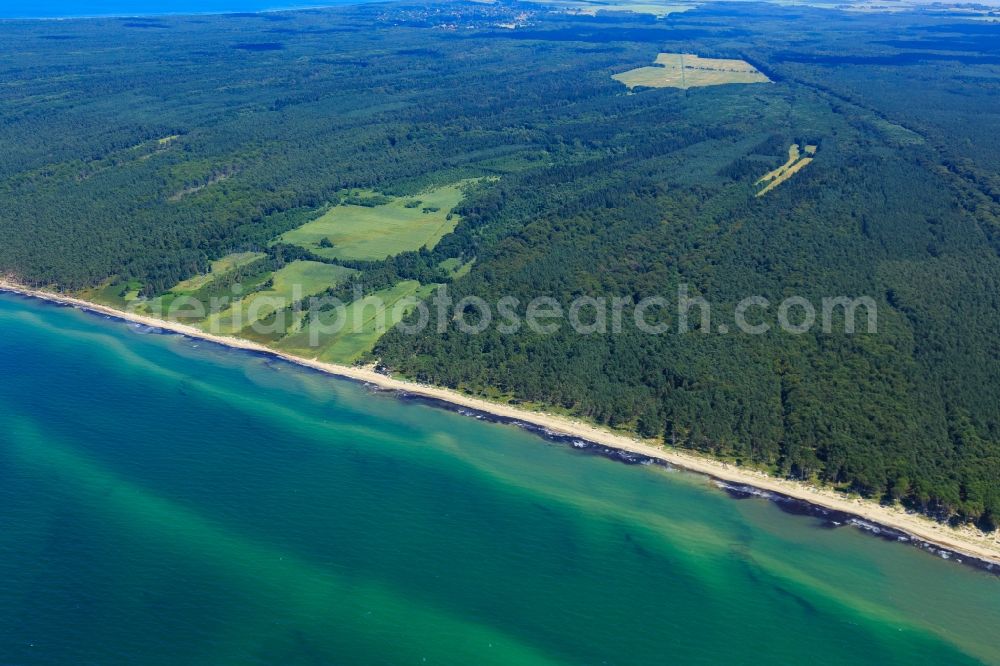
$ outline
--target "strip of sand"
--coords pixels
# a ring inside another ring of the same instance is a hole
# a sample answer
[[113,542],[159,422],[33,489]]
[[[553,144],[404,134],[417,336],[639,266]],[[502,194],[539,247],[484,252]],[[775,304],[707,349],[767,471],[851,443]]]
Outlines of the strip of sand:
[[926,543],[992,564],[1000,566],[1000,531],[988,535],[969,526],[953,528],[916,514],[909,513],[899,507],[887,507],[872,501],[847,497],[834,491],[797,481],[773,477],[758,471],[734,466],[707,457],[641,440],[591,425],[582,421],[558,415],[528,410],[465,395],[452,390],[394,378],[377,372],[371,367],[350,367],[295,356],[240,338],[213,335],[191,326],[125,311],[63,295],[28,287],[0,278],[0,290],[71,306],[123,320],[169,331],[231,347],[267,354],[298,365],[373,385],[383,389],[430,398],[499,417],[537,426],[549,431],[659,460],[682,469],[703,474],[732,484],[743,485],[783,495],[828,509],[853,515],[865,521],[897,530]]

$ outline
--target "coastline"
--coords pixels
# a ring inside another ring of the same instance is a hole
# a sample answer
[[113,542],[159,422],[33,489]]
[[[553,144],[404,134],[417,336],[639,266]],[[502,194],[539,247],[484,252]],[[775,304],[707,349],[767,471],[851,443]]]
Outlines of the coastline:
[[873,501],[846,497],[831,490],[796,481],[769,476],[762,472],[733,466],[717,460],[682,450],[664,448],[572,418],[524,409],[465,395],[449,389],[398,379],[376,372],[373,368],[345,366],[291,355],[248,340],[210,334],[194,327],[121,310],[72,297],[31,288],[0,278],[0,291],[43,300],[233,348],[260,353],[327,374],[360,382],[398,394],[401,398],[419,400],[473,416],[521,426],[549,439],[568,443],[575,447],[631,463],[657,463],[707,476],[729,494],[738,497],[757,495],[782,503],[802,503],[791,512],[825,516],[838,522],[850,522],[879,536],[909,542],[948,559],[954,555],[975,560],[973,565],[1000,575],[1000,530],[991,536],[969,527],[952,528],[898,507],[886,507]]
[[135,13],[130,13],[126,11],[94,14],[60,14],[48,16],[0,15],[0,21],[53,21],[57,22],[62,21],[105,19],[150,19],[193,16],[197,17],[210,16],[223,16],[235,14],[265,14],[296,11],[326,9],[348,5],[362,4],[372,0],[331,0],[325,3],[298,4],[260,9],[238,10],[240,9],[190,10],[176,10],[150,11]]

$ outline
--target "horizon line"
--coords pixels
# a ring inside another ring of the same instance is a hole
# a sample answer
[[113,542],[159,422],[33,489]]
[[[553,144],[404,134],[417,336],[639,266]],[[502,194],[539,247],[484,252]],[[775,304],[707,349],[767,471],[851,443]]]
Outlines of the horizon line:
[[372,4],[392,1],[390,0],[339,0],[335,2],[327,2],[322,4],[294,5],[253,10],[241,10],[233,9],[229,10],[189,11],[152,11],[133,14],[129,13],[112,13],[48,16],[8,16],[0,15],[0,22],[23,21],[63,21],[105,19],[111,18],[138,19],[152,17],[219,16],[238,14],[263,14],[334,8],[345,5],[364,4]]

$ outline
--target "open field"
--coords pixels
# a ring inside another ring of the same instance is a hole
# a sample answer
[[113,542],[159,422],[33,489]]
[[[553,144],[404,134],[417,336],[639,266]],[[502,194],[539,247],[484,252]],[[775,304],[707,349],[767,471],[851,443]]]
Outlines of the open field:
[[317,294],[332,286],[341,282],[356,271],[339,266],[309,261],[295,261],[273,274],[271,286],[243,298],[238,305],[210,316],[198,326],[204,330],[229,335],[236,333],[242,328],[274,312],[279,306],[283,307],[289,305],[293,300]]
[[[344,324],[336,333],[318,333],[318,346],[310,345],[310,326],[307,322],[300,331],[287,337],[277,345],[280,349],[330,362],[349,364],[354,362],[366,352],[370,351],[385,332],[397,324],[415,305],[416,300],[422,300],[428,296],[433,286],[421,286],[417,281],[405,281],[347,305],[343,312]],[[334,327],[338,316],[336,310],[319,315],[318,325],[322,327]]]
[[[152,299],[135,304],[138,310],[151,314],[166,311],[177,298],[193,296],[206,303],[205,291],[209,291],[217,280],[266,257],[265,253],[258,252],[232,253],[212,262],[208,273],[194,276],[180,282],[165,292]],[[254,275],[242,275],[240,282],[246,290],[253,290],[267,280],[268,274],[261,273]]]
[[319,218],[280,236],[279,241],[304,247],[321,256],[340,259],[367,260],[381,260],[401,252],[434,246],[445,235],[455,228],[459,218],[449,213],[462,199],[461,183],[435,189],[410,197],[393,198],[389,203],[376,206],[344,205],[336,206]]
[[78,295],[83,299],[115,307],[126,307],[138,298],[141,284],[137,281],[126,283],[111,279],[98,286],[80,291]]
[[788,159],[784,164],[761,177],[754,183],[758,185],[779,177],[787,170],[798,161],[801,155],[798,144],[793,144],[789,147],[788,154]]
[[683,89],[738,83],[766,83],[770,81],[766,76],[748,63],[743,60],[702,58],[696,55],[676,53],[659,53],[653,66],[642,67],[613,75],[612,78],[624,84],[630,89],[640,86],[649,87],[671,87]]
[[440,263],[439,267],[447,272],[453,279],[457,279],[466,275],[470,272],[475,262],[474,259],[464,263],[464,264],[457,258],[450,258]]
[[790,178],[796,173],[812,162],[813,158],[806,157],[800,160],[786,170],[771,182],[755,196],[760,197],[772,190]]
[[642,14],[650,14],[659,18],[672,14],[688,11],[698,6],[698,2],[669,2],[617,0],[529,0],[572,14],[595,16],[602,12],[630,12]]
[[180,294],[185,293],[191,293],[200,289],[211,282],[217,277],[237,268],[246,265],[266,256],[263,252],[244,252],[231,254],[212,262],[209,273],[192,277],[179,283],[174,287],[170,289],[171,292]]
[[806,145],[804,149],[805,157],[797,144],[792,144],[789,148],[789,158],[783,165],[765,175],[756,181],[755,185],[767,184],[755,196],[760,197],[772,190],[790,178],[796,173],[812,162],[817,149],[816,145]]

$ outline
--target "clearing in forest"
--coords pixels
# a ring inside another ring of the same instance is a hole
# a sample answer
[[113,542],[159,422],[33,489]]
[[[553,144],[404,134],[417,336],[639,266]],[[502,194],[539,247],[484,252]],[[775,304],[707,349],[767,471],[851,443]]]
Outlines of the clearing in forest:
[[755,186],[765,185],[766,186],[755,195],[759,198],[790,178],[796,173],[812,162],[817,149],[816,145],[806,145],[801,151],[798,144],[792,144],[789,148],[787,161],[781,166],[765,175],[756,181]]
[[[340,311],[332,310],[319,314],[316,321],[309,320],[303,323],[301,330],[285,338],[277,345],[280,349],[330,362],[349,364],[355,362],[365,353],[371,350],[384,333],[393,327],[416,306],[417,301],[428,298],[434,285],[422,286],[418,281],[403,281],[390,288],[378,291],[348,305]],[[313,334],[310,328],[318,325],[318,332]],[[318,341],[317,347],[310,344],[313,338]],[[343,326],[338,321],[338,317],[343,318]],[[327,332],[339,327],[339,331]]]
[[125,308],[139,300],[142,284],[139,280],[121,281],[115,278],[111,278],[100,285],[78,291],[75,295],[79,298],[117,308]]
[[179,283],[168,291],[179,294],[192,293],[212,282],[216,278],[242,266],[247,265],[267,255],[256,251],[230,254],[212,262],[209,273],[195,276]]
[[[382,260],[389,256],[426,247],[432,248],[441,238],[455,228],[459,218],[450,212],[462,199],[461,183],[431,190],[409,197],[386,197],[370,193],[349,197],[347,201],[364,202],[368,205],[347,203],[336,206],[317,219],[282,235],[279,241],[306,248],[318,255],[328,258],[354,260]],[[378,202],[378,206],[367,203]]]
[[[158,315],[168,312],[173,302],[179,298],[191,296],[197,298],[207,305],[207,301],[199,293],[209,287],[215,282],[239,269],[250,265],[267,256],[261,252],[242,252],[230,254],[212,262],[209,273],[196,275],[180,282],[165,292],[148,301],[138,304],[137,310],[146,314]],[[267,277],[266,273],[252,276],[248,275],[241,281],[244,287],[251,289],[264,282]]]
[[682,89],[738,83],[768,83],[770,79],[747,62],[735,59],[724,59],[702,58],[696,55],[676,53],[659,53],[653,66],[642,67],[613,75],[612,78],[624,84],[630,89],[640,86],[649,87],[670,87]]
[[569,14],[596,16],[602,12],[631,12],[641,14],[650,14],[659,18],[675,13],[679,13],[692,10],[698,7],[698,2],[654,0],[643,1],[625,0],[528,0],[532,2],[536,2]]
[[475,262],[475,258],[463,264],[459,258],[450,258],[443,261],[439,264],[439,268],[446,271],[452,279],[457,279],[465,276],[470,272]]
[[289,306],[294,299],[318,294],[342,282],[356,271],[340,266],[310,261],[295,261],[274,272],[269,283],[260,290],[247,295],[241,299],[238,305],[212,315],[198,325],[203,330],[224,335],[233,335],[257,320],[263,319],[278,309]]

